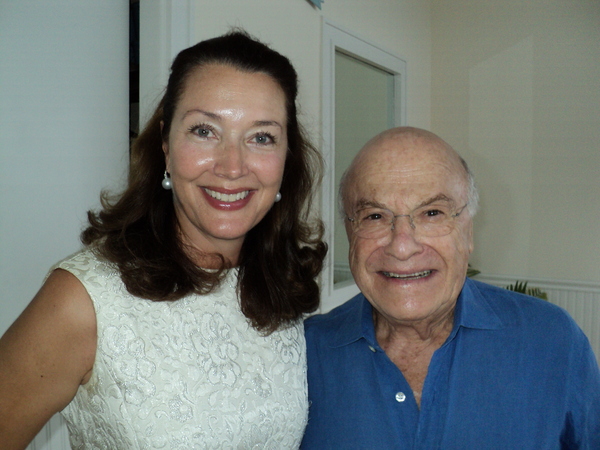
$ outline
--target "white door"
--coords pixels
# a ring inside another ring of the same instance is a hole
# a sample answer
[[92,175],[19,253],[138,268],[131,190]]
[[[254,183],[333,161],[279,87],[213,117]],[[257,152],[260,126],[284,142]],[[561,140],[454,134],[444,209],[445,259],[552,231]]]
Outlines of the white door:
[[357,152],[370,138],[382,131],[405,123],[405,93],[406,63],[394,55],[326,21],[323,30],[324,41],[323,46],[323,116],[324,156],[326,163],[323,191],[323,216],[327,229],[326,239],[329,245],[329,252],[323,276],[321,312],[325,312],[349,299],[358,292],[348,267],[348,245],[343,222],[337,206],[337,191],[341,177]]

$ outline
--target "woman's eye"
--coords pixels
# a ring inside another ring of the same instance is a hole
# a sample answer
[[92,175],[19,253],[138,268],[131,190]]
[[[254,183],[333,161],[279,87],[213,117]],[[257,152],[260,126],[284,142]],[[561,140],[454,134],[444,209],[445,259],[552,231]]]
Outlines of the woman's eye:
[[256,144],[263,145],[267,145],[276,143],[276,140],[274,136],[269,133],[261,133],[254,136],[253,140]]
[[191,126],[190,130],[192,133],[202,138],[206,138],[211,137],[214,131],[212,127],[205,125],[196,125],[192,127]]
[[197,130],[197,134],[202,137],[206,137],[210,136],[211,132],[211,130],[206,128],[198,128]]

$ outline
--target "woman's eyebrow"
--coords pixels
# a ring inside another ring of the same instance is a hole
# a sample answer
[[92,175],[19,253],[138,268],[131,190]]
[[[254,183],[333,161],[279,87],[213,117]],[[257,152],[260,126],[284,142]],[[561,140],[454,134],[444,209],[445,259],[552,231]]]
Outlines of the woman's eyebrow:
[[[195,114],[201,114],[210,118],[217,121],[221,121],[222,117],[218,114],[197,108],[188,110],[184,113],[183,117],[184,119],[188,116]],[[283,130],[284,127],[278,122],[274,120],[259,120],[253,122],[253,126],[261,127],[262,126],[274,126],[278,127]]]
[[260,120],[253,122],[254,126],[259,126],[257,127],[266,126],[275,126],[280,128],[283,129],[283,127],[279,122],[272,120]]
[[185,118],[190,115],[194,114],[199,113],[208,117],[215,120],[219,121],[222,119],[220,115],[207,111],[201,109],[195,108],[196,109],[191,109],[187,111],[183,114],[183,118]]

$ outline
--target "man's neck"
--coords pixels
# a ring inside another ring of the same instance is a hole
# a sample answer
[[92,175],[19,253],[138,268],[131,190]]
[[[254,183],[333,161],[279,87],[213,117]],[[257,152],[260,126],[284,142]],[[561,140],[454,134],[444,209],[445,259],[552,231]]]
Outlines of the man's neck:
[[423,387],[433,353],[442,346],[450,334],[453,326],[454,311],[453,309],[436,321],[402,324],[397,322],[391,323],[374,310],[375,334],[377,341],[388,357],[400,370],[411,388],[418,407],[420,408]]
[[376,339],[383,348],[385,342],[394,346],[415,345],[419,346],[441,341],[440,346],[443,344],[453,328],[454,316],[454,308],[452,308],[437,317],[416,321],[408,321],[390,320],[373,308],[373,319]]

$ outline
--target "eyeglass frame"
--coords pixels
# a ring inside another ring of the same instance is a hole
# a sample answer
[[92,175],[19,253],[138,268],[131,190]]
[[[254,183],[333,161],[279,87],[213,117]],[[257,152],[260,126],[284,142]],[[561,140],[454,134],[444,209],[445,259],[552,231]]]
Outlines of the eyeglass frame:
[[[387,208],[382,207],[378,208],[382,210],[388,211],[392,214],[389,231],[385,235],[383,234],[377,237],[366,237],[362,236],[363,238],[368,239],[377,239],[388,235],[395,230],[395,224],[396,218],[401,217],[408,217],[410,226],[412,230],[417,230],[416,226],[414,222],[413,216],[413,212],[428,205],[423,205],[423,206],[416,208],[409,214],[396,214],[391,210]],[[458,209],[456,213],[451,214],[447,219],[454,219],[462,214],[462,213],[469,204],[468,200],[462,207]],[[356,232],[355,225],[358,222],[355,222],[357,212],[354,217],[351,217],[346,214],[345,216],[348,221],[353,224],[353,231]],[[446,233],[430,237],[441,237],[447,235],[453,230],[451,229]]]

